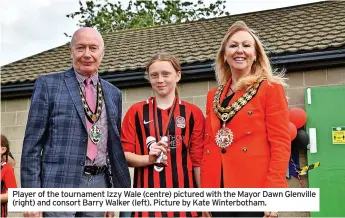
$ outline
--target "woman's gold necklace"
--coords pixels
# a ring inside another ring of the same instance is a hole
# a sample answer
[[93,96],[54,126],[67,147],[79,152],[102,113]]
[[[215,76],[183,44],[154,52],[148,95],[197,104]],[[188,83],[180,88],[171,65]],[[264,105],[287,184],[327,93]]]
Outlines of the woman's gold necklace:
[[[223,85],[218,86],[216,92],[214,96],[213,105],[213,109],[218,118],[222,120],[223,122],[221,129],[217,131],[216,138],[216,144],[222,149],[222,153],[226,152],[225,148],[231,145],[234,139],[234,134],[230,129],[226,127],[226,123],[230,118],[234,117],[236,113],[246,105],[256,94],[258,89],[261,82],[267,78],[265,77],[260,77],[245,94],[244,94],[236,101],[233,104],[226,107],[222,107],[220,100],[221,93],[223,92],[225,86]],[[232,90],[231,87],[228,88]]]

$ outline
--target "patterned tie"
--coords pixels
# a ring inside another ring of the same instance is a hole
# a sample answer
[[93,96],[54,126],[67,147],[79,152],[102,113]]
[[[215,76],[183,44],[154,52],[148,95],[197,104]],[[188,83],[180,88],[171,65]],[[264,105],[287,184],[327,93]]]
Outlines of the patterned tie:
[[[91,78],[89,77],[85,79],[85,95],[86,101],[90,108],[92,112],[94,112],[96,108],[95,107],[95,96],[90,83],[91,82]],[[94,160],[97,155],[97,145],[93,143],[89,136],[88,138],[87,157],[88,157],[92,160]],[[92,123],[87,119],[86,120],[87,128],[88,132],[90,132],[90,128],[92,127]]]

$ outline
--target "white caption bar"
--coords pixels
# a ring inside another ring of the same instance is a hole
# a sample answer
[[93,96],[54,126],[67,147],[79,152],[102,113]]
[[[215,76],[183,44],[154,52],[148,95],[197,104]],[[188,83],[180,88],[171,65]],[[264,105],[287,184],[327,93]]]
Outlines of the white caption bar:
[[8,211],[13,212],[46,211],[319,211],[320,205],[320,198],[319,189],[315,188],[305,189],[290,188],[286,189],[180,189],[121,189],[99,189],[95,188],[85,189],[52,188],[32,189],[28,188],[24,189],[16,188],[18,189],[9,189]]

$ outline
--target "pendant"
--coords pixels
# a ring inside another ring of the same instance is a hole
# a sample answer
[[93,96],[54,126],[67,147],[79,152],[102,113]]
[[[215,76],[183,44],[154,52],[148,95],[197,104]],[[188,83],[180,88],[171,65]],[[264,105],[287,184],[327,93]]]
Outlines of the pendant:
[[89,136],[91,140],[94,144],[98,144],[100,142],[101,136],[101,129],[95,124],[93,125],[92,126],[90,130],[89,135]]
[[[221,148],[225,148],[229,146],[230,146],[233,141],[234,137],[233,132],[228,128],[224,126],[219,130],[218,131],[216,135],[216,144]],[[223,154],[223,151],[222,152]]]
[[91,118],[93,122],[96,122],[98,117],[94,114],[92,114]]
[[229,114],[227,113],[223,113],[221,116],[221,120],[224,122],[226,122],[229,118]]

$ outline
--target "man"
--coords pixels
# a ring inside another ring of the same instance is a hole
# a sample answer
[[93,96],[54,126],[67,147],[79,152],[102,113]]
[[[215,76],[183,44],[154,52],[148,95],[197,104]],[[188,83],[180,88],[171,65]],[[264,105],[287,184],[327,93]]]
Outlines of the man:
[[[70,50],[73,61],[73,67],[65,72],[40,76],[36,82],[32,98],[23,146],[21,165],[21,187],[26,188],[104,188],[108,187],[119,188],[130,188],[130,177],[120,140],[120,130],[122,110],[122,98],[119,89],[99,77],[98,70],[104,54],[104,43],[101,35],[95,30],[91,28],[82,28],[75,32],[72,38]],[[81,216],[97,217],[102,216],[114,216],[112,212],[103,213],[97,212],[43,212],[27,212],[24,216],[43,216],[47,217],[58,216],[68,217]]]

